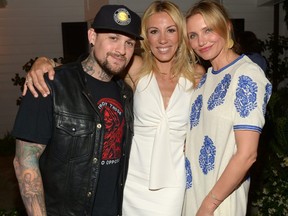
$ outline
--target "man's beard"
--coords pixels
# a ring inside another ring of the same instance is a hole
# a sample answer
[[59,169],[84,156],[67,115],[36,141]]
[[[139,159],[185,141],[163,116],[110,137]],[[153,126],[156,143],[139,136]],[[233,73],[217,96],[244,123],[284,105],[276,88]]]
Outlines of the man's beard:
[[[126,64],[123,64],[123,66],[115,68],[111,68],[113,67],[109,64],[108,59],[109,56],[117,56],[119,59],[119,55],[108,52],[104,61],[102,61],[99,59],[94,55],[94,58],[97,63],[101,68],[108,76],[112,76],[121,74],[124,70],[126,68]],[[121,57],[126,60],[125,61],[125,63],[127,59],[125,57]]]

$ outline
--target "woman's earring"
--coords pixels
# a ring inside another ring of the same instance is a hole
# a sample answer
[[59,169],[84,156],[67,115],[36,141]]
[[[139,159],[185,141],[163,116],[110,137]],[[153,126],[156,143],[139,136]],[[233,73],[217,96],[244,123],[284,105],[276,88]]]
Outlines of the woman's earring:
[[230,49],[234,46],[234,42],[233,39],[230,38],[228,42],[228,49]]
[[93,43],[90,43],[90,46],[91,48],[95,46],[94,45]]

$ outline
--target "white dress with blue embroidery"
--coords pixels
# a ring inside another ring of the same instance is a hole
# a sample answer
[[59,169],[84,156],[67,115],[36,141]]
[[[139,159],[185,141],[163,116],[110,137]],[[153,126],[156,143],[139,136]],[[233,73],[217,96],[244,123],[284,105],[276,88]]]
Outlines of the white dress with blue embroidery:
[[128,173],[124,191],[123,212],[123,216],[180,216],[183,205],[186,179],[185,168],[184,144],[188,125],[187,118],[189,118],[190,101],[192,92],[192,83],[181,76],[173,92],[166,110],[164,107],[162,96],[155,77],[153,73],[144,77],[138,82],[134,97],[134,135],[131,149]]
[[[200,82],[199,85],[193,94],[191,103],[189,131],[187,135],[186,150],[187,160],[186,158],[187,188],[183,216],[194,216],[199,208],[202,202],[220,177],[233,155],[237,149],[234,131],[239,130],[249,130],[261,132],[265,122],[264,116],[267,104],[272,92],[272,86],[266,78],[263,71],[246,56],[242,55],[233,62],[218,71],[214,71],[210,68]],[[250,182],[248,177],[231,195],[224,200],[214,213],[214,216],[245,216]]]

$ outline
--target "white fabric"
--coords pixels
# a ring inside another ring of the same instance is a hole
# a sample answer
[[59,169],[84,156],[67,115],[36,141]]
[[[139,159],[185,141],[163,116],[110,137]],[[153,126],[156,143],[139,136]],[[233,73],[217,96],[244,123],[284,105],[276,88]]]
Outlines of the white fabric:
[[[205,77],[200,81],[200,85],[195,91],[192,96],[192,105],[190,119],[190,127],[187,136],[186,151],[188,168],[186,172],[190,172],[190,177],[187,182],[187,187],[184,211],[183,216],[194,216],[199,208],[204,198],[210,191],[220,177],[233,155],[237,149],[234,132],[236,130],[251,130],[260,132],[265,122],[264,116],[266,103],[269,99],[271,86],[269,82],[266,78],[263,71],[246,56],[241,56],[229,65],[218,71],[214,71],[210,68],[207,73],[206,82]],[[250,179],[248,178],[228,197],[224,201],[214,212],[214,216],[246,216],[246,211]]]
[[181,211],[183,203],[185,187],[185,161],[183,149],[186,135],[190,102],[192,90],[192,83],[181,77],[170,99],[168,106],[165,110],[161,93],[154,74],[143,77],[138,83],[134,97],[134,136],[131,151],[129,164],[128,175],[124,191],[123,216],[177,216],[181,215]]

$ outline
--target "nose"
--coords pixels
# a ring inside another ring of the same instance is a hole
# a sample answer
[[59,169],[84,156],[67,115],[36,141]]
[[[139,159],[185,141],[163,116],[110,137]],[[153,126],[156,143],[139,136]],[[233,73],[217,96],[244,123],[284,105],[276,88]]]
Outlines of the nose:
[[159,40],[160,45],[161,44],[165,44],[167,42],[167,38],[165,33],[160,33]]
[[207,44],[207,42],[204,37],[199,36],[198,39],[198,43],[200,47],[201,47]]
[[123,56],[126,54],[126,43],[124,42],[122,42],[118,44],[116,48],[116,52]]

